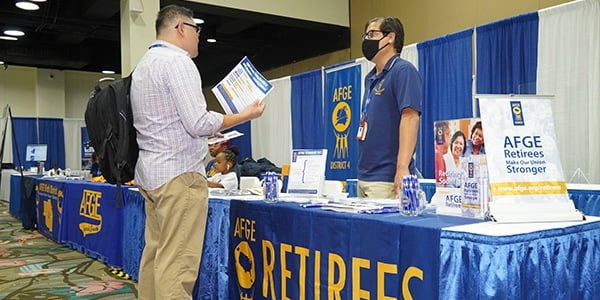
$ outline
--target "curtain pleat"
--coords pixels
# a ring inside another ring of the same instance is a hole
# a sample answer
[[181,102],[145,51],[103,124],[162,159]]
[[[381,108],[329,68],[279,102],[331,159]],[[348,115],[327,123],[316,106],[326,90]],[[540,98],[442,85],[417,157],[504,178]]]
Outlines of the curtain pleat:
[[536,94],[536,80],[538,41],[538,14],[536,12],[528,14],[510,18],[477,27],[476,41],[477,53],[477,74],[476,78],[478,94]]
[[322,70],[315,70],[290,77],[291,79],[291,92],[292,122],[292,147],[295,149],[321,149],[325,148],[324,120],[323,114],[322,75]]
[[600,183],[600,160],[597,153],[600,148],[600,7],[599,0],[588,0],[584,1],[576,1],[539,11],[539,37],[537,79],[537,94],[555,95],[552,107],[565,180],[571,183]]
[[421,117],[421,125],[419,135],[421,141],[417,154],[422,152],[420,164],[417,160],[417,166],[425,178],[434,178],[434,134],[433,121],[472,117],[472,35],[473,31],[470,29],[417,44],[418,52],[419,71],[423,80],[423,113]]

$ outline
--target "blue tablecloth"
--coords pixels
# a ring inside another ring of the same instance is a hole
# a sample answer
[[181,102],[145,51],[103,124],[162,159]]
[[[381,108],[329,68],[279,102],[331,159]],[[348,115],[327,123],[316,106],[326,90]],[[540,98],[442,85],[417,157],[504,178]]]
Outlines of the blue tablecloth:
[[[228,286],[229,278],[227,269],[229,260],[228,252],[229,246],[229,213],[230,201],[210,198],[209,203],[208,217],[199,275],[194,292],[194,299],[228,299]],[[125,192],[123,230],[123,270],[135,279],[139,279],[139,265],[144,245],[144,224],[145,220],[144,199],[137,189],[131,189]]]
[[22,195],[21,182],[21,176],[13,174],[10,179],[10,186],[9,209],[10,214],[20,220],[22,219],[21,210],[21,199]]
[[[305,296],[310,299],[334,293],[339,299],[352,299],[354,293],[359,289],[370,292],[373,298],[392,297],[401,300],[404,288],[408,288],[415,299],[429,299],[437,297],[439,261],[439,236],[442,227],[475,223],[481,220],[429,214],[416,217],[406,217],[397,213],[374,215],[335,212],[313,208],[303,208],[294,203],[267,204],[261,201],[237,201],[233,200],[231,204],[230,221],[232,225],[230,232],[230,293],[244,293],[255,298],[300,299]],[[419,277],[420,272],[420,278],[404,282],[405,278]]]
[[[475,222],[479,220],[426,214],[419,217],[404,217],[397,214],[373,215],[352,214],[302,208],[292,203],[267,204],[261,201],[243,201],[210,199],[208,220],[202,259],[194,299],[212,298],[229,299],[229,294],[252,293],[257,298],[293,298],[323,296],[330,292],[345,299],[352,297],[352,291],[367,292],[372,297],[384,296],[406,298],[404,287],[414,298],[511,299],[593,299],[600,294],[600,229],[600,222],[583,224],[579,226],[497,237],[443,230],[446,226]],[[123,211],[115,211],[113,185],[70,181],[48,182],[44,189],[56,198],[55,204],[42,200],[38,208],[43,216],[38,222],[42,230],[52,224],[51,237],[116,266],[122,265],[126,272],[136,278],[143,246],[144,202],[138,191],[125,189]],[[570,195],[578,208],[588,215],[596,214],[600,191],[570,191]],[[31,205],[31,199],[20,199],[20,181],[11,180],[11,206],[22,208]],[[26,177],[28,181],[46,182],[34,177]],[[61,222],[52,219],[62,211]],[[61,192],[64,198],[59,206]],[[114,255],[113,249],[122,250]]]
[[569,198],[573,200],[575,207],[581,211],[586,215],[595,216],[600,216],[600,190],[590,190],[568,189]]
[[[63,224],[61,228],[61,241],[87,255],[98,259],[112,266],[123,266],[123,246],[122,242],[124,234],[123,229],[123,207],[118,207],[116,200],[117,190],[114,185],[81,181],[64,181],[64,197],[62,215]],[[129,186],[122,186],[120,197],[124,197],[124,193],[128,190]]]
[[28,175],[22,176],[19,174],[13,174],[11,177],[11,187],[9,203],[9,212],[18,219],[21,220],[24,229],[33,230],[37,229],[36,208],[35,198],[36,200],[35,185],[36,187],[35,179],[41,177],[41,175]]
[[440,299],[598,299],[600,292],[600,221],[570,227],[540,231],[531,233],[505,236],[491,236],[443,230],[441,234],[440,247]]

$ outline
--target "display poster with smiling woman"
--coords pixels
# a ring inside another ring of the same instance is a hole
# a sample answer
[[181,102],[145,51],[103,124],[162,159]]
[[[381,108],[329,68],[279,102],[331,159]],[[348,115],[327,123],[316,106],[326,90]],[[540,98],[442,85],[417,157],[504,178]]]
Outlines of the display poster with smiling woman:
[[444,120],[434,122],[435,173],[436,189],[432,202],[436,207],[436,213],[443,214],[458,215],[479,218],[483,218],[487,209],[488,196],[486,159],[485,154],[485,143],[481,121],[477,118],[467,118],[465,119]]

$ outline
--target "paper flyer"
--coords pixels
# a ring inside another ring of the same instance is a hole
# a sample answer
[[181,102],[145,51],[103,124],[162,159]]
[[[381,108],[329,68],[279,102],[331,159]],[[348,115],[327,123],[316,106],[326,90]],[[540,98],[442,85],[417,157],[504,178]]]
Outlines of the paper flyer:
[[327,149],[294,149],[292,152],[290,171],[288,182],[287,193],[310,194],[320,195],[324,178],[327,153]]
[[236,138],[244,135],[244,134],[236,130],[232,130],[232,131],[225,133],[224,133],[222,137],[213,136],[213,137],[208,138],[208,145],[212,145],[213,144],[218,143]]
[[238,113],[257,99],[262,101],[270,92],[273,87],[271,83],[262,76],[246,56],[225,76],[225,78],[214,87],[212,91],[227,114],[233,114]]

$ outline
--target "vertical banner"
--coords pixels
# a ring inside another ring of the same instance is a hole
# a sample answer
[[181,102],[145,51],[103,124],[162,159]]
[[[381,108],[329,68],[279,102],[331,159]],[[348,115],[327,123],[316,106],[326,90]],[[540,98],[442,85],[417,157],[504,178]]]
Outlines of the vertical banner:
[[581,220],[582,216],[575,209],[568,196],[559,154],[551,106],[551,97],[544,96],[526,97],[513,97],[504,95],[490,95],[488,96],[479,96],[482,122],[486,132],[486,151],[492,200],[490,204],[490,214],[499,221],[548,221]]
[[357,64],[349,65],[326,70],[325,83],[325,125],[326,132],[325,139],[328,152],[327,163],[325,175],[326,179],[331,180],[345,180],[348,178],[357,178],[357,169],[356,165],[358,156],[358,147],[356,139],[360,110],[361,93],[361,67]]

